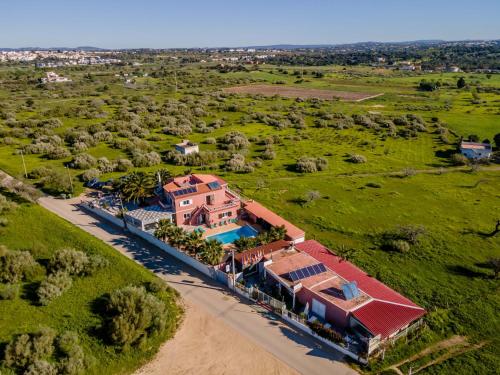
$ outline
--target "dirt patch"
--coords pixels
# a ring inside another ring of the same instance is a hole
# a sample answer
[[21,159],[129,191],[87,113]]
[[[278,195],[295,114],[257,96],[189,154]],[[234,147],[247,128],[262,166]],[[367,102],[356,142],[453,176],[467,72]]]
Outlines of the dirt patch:
[[218,319],[213,317],[196,306],[187,305],[185,318],[175,337],[162,346],[154,359],[136,372],[135,375],[151,375],[170,374],[174,375],[189,374],[205,374],[209,375],[232,374],[249,374],[298,375],[298,373],[257,345],[245,338]]
[[314,98],[330,100],[334,99],[338,99],[350,101],[362,101],[379,96],[384,94],[377,94],[358,92],[338,91],[330,90],[295,87],[276,85],[263,85],[253,85],[239,86],[224,88],[223,91],[227,93],[246,94],[260,94],[266,96],[272,96],[277,95],[290,98],[304,98],[302,99]]

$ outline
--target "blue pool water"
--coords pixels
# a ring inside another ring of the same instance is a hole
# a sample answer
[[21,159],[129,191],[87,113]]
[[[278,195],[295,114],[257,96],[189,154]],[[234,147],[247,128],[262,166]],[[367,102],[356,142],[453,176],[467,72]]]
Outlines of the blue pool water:
[[254,237],[259,233],[254,228],[248,225],[246,225],[239,228],[234,229],[230,231],[207,237],[207,239],[213,240],[217,240],[223,244],[227,244],[232,243],[236,240],[242,237]]

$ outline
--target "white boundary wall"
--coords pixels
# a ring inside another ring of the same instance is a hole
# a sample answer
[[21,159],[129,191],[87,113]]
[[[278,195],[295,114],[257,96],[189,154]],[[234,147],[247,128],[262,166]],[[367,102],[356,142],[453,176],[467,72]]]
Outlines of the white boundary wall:
[[312,336],[326,345],[327,345],[342,353],[363,364],[367,364],[369,362],[365,359],[351,352],[345,348],[337,344],[318,335],[307,326],[293,319],[289,318],[285,311],[281,316],[286,322],[303,331]]

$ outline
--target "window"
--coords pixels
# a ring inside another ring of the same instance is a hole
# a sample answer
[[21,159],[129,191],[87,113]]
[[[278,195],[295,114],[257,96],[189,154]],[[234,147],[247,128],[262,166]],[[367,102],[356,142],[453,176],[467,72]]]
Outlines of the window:
[[219,214],[219,218],[223,218],[232,216],[232,212],[230,210],[229,212],[225,212],[221,214]]
[[188,200],[184,200],[180,202],[180,206],[182,207],[183,206],[187,206],[192,204],[192,200],[190,199],[186,199]]
[[191,217],[191,213],[184,213],[184,219],[189,219]]

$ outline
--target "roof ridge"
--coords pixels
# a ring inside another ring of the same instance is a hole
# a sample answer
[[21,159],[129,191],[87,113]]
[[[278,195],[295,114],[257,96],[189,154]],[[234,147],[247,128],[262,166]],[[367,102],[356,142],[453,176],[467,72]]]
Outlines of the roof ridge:
[[385,303],[399,306],[408,307],[413,309],[422,310],[426,311],[425,310],[424,308],[417,305],[413,306],[405,304],[395,302],[381,299],[372,297],[374,301],[382,302]]

